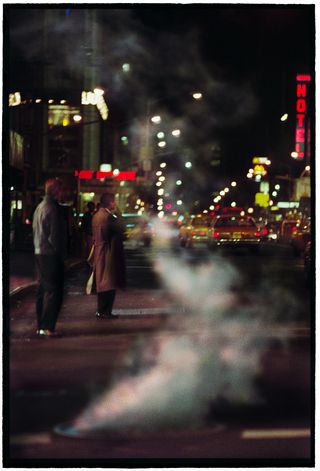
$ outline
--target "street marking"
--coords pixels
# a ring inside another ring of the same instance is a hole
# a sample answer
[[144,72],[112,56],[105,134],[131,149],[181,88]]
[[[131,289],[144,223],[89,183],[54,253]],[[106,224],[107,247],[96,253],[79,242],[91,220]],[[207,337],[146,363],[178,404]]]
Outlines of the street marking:
[[307,438],[311,436],[310,429],[267,429],[265,430],[244,430],[241,435],[241,439],[268,439],[289,438]]
[[49,434],[47,433],[40,433],[36,434],[31,434],[13,435],[10,440],[11,445],[29,445],[40,444],[45,445],[51,443],[51,438]]

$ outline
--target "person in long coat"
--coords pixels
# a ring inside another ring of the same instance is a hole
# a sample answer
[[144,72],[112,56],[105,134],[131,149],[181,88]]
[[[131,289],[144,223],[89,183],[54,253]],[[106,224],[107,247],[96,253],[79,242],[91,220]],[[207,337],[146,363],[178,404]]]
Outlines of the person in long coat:
[[119,219],[113,212],[115,208],[114,194],[105,193],[101,196],[100,203],[100,208],[94,215],[92,219],[92,228],[94,249],[93,260],[93,268],[97,297],[97,307],[96,318],[113,318],[117,316],[112,314],[112,310],[117,289],[124,289],[126,285],[126,273],[123,243],[123,230]]

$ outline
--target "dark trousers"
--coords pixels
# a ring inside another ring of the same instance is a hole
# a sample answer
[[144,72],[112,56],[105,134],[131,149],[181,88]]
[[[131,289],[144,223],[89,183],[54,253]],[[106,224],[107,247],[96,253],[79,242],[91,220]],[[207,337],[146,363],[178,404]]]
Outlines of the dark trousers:
[[38,329],[45,329],[54,330],[62,303],[63,299],[64,273],[64,265],[62,259],[54,255],[36,255],[35,257],[39,280],[39,282],[36,297],[36,310]]
[[116,293],[116,290],[108,290],[110,291],[106,291],[98,293],[97,294],[97,311],[101,314],[111,315],[112,311]]

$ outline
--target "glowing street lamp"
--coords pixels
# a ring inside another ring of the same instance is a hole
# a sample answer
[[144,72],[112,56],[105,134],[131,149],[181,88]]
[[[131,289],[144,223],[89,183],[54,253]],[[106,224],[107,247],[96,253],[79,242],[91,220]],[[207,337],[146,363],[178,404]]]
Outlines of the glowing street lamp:
[[73,120],[77,123],[81,121],[82,120],[82,116],[77,114],[73,116]]
[[160,141],[158,144],[159,147],[162,148],[166,146],[166,141]]
[[188,162],[185,163],[185,167],[187,168],[191,168],[192,167],[192,163],[188,161]]
[[232,181],[231,184],[232,187],[236,187],[237,185],[238,184],[234,181]]
[[151,121],[156,124],[159,124],[161,121],[161,117],[158,115],[154,115],[156,116],[151,117]]
[[200,92],[194,92],[193,95],[192,95],[195,100],[200,100],[202,97],[202,93]]
[[172,131],[172,135],[175,137],[179,137],[181,133],[182,132],[178,129],[176,129]]

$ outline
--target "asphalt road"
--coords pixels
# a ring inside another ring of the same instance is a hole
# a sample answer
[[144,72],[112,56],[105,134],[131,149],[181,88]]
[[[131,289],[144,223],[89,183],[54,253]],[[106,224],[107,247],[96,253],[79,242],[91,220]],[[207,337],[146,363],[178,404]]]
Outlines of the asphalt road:
[[313,389],[312,346],[313,306],[312,293],[304,278],[302,259],[293,257],[289,247],[264,247],[259,255],[252,255],[244,250],[212,252],[200,246],[193,249],[127,247],[128,290],[117,294],[114,311],[120,317],[109,322],[94,319],[95,296],[86,296],[83,291],[88,269],[84,263],[74,267],[68,274],[65,300],[58,324],[64,336],[56,339],[38,339],[35,334],[34,291],[22,293],[11,300],[8,339],[9,363],[5,373],[8,413],[5,417],[4,440],[4,455],[10,465],[43,467],[68,466],[140,467],[145,466],[251,466],[312,465],[313,449]]

